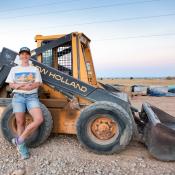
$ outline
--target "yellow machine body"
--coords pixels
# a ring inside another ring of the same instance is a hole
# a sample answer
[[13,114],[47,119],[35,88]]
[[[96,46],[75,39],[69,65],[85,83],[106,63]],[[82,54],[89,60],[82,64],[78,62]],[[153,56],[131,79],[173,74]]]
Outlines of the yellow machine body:
[[[51,50],[46,51],[45,53],[41,55],[37,58],[39,62],[43,62],[44,56],[48,54],[50,65],[56,69],[60,66],[67,66],[62,64],[64,61],[69,63],[69,68],[71,68],[72,76],[75,78],[94,86],[98,86],[94,69],[94,67],[90,47],[90,39],[82,33],[73,33],[72,37],[71,50],[72,48],[71,54],[66,54],[61,57],[59,62],[58,50],[62,49],[64,48],[55,48]],[[54,121],[53,130],[54,133],[59,133],[76,134],[76,121],[79,116],[80,111],[70,109],[67,98],[63,94],[44,84],[41,89],[40,99],[43,104],[45,104],[51,113]],[[66,35],[52,35],[48,36],[36,35],[35,40],[38,47],[42,46],[44,42],[48,42],[62,37]],[[80,104],[87,106],[91,103],[87,100],[80,97],[77,97]],[[67,47],[65,46],[64,50]]]

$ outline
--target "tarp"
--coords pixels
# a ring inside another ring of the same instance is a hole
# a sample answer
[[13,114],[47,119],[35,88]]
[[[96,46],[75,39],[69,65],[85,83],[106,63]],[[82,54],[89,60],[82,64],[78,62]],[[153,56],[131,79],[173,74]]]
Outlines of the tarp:
[[148,94],[151,96],[155,96],[159,97],[164,96],[171,97],[175,96],[175,93],[171,92],[175,90],[175,89],[171,87],[171,88],[170,90],[168,86],[163,86],[161,87],[152,87],[148,88]]
[[171,85],[169,86],[168,87],[168,92],[175,93],[175,85]]

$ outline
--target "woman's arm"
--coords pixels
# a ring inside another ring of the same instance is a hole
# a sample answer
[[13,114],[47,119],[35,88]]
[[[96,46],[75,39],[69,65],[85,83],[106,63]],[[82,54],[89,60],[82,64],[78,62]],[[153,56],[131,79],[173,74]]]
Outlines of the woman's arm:
[[42,83],[38,82],[33,82],[35,83],[24,83],[26,84],[20,83],[11,83],[9,84],[10,88],[14,89],[23,90],[28,90],[26,91],[32,90],[39,87],[39,85],[40,87]]
[[38,82],[32,82],[34,83],[29,83],[29,84],[25,86],[30,88],[30,90],[35,89],[40,87],[42,83]]
[[14,89],[18,89],[24,86],[24,84],[22,83],[9,83],[10,88]]
[[22,86],[17,89],[21,90],[25,90],[29,91],[34,89],[39,88],[39,85],[40,87],[42,83],[38,82],[34,82],[32,83],[28,83],[23,86]]

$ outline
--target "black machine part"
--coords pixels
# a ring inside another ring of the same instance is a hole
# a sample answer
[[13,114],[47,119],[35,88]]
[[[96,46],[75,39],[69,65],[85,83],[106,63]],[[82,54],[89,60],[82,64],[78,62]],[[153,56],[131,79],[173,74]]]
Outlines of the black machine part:
[[144,103],[142,109],[141,115],[141,119],[145,121],[144,134],[144,142],[148,148],[149,152],[156,158],[160,160],[167,161],[175,161],[175,117],[172,116],[156,107],[151,105],[147,103]]

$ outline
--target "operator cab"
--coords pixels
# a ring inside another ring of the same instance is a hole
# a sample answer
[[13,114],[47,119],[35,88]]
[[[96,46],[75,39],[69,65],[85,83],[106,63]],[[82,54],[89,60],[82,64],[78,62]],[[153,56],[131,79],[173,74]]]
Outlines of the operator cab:
[[[92,85],[97,85],[96,77],[93,64],[89,43],[90,43],[90,39],[83,34],[81,33],[72,33],[72,39],[69,41],[55,48],[51,49],[49,49],[43,53],[43,54],[38,57],[38,61],[65,73],[66,74],[74,77]],[[37,43],[37,47],[40,47],[45,45],[49,43],[53,40],[60,39],[67,35],[54,35],[48,36],[36,35],[35,40]]]
[[[47,51],[42,54],[42,63],[43,63],[51,67],[53,67],[67,74],[72,76],[72,50],[71,43],[67,43],[67,44],[59,46],[59,47],[52,49],[47,50]],[[41,47],[42,46],[49,43],[51,41],[44,41],[41,43]]]

